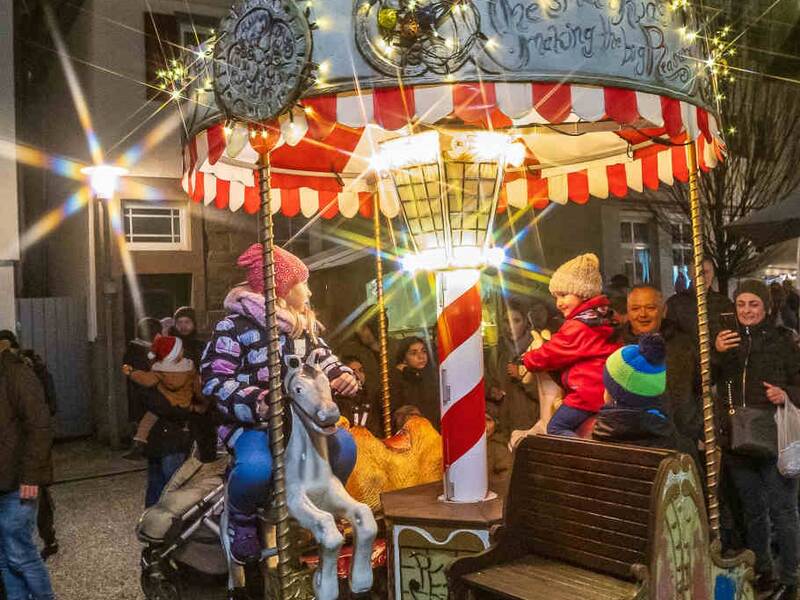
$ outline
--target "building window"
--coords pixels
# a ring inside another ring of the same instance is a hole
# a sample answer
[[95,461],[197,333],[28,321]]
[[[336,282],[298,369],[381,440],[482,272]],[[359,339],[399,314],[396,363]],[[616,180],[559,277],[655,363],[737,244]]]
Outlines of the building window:
[[673,222],[671,225],[673,268],[673,284],[677,292],[690,288],[692,281],[692,273],[693,253],[691,224],[687,222]]
[[186,220],[186,208],[180,205],[156,204],[132,201],[124,201],[122,212],[123,227],[126,243],[131,250],[189,250]]
[[645,217],[623,217],[621,224],[621,243],[623,262],[623,271],[633,285],[645,283],[653,283],[651,236],[651,224]]

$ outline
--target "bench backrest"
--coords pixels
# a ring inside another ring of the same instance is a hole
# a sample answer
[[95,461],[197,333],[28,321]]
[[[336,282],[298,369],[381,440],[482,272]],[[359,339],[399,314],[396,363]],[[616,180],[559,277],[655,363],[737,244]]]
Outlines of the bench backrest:
[[652,496],[659,479],[659,467],[663,460],[677,454],[671,451],[601,443],[577,439],[546,436],[530,436],[522,441],[516,452],[509,491],[505,507],[505,524],[508,532],[531,553],[569,562],[588,569],[627,579],[633,578],[631,567],[635,564],[650,565],[649,534],[652,530],[656,502]]

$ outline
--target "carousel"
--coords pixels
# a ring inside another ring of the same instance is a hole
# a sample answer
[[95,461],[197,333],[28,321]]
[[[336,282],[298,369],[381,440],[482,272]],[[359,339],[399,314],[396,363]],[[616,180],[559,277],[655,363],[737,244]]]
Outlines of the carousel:
[[[389,594],[395,598],[478,597],[539,597],[532,591],[502,591],[470,574],[469,555],[499,557],[509,535],[492,536],[494,524],[527,528],[528,518],[564,522],[564,528],[526,529],[537,541],[513,549],[546,556],[519,576],[559,579],[551,564],[566,564],[565,586],[587,576],[596,596],[664,599],[753,598],[751,557],[723,560],[719,555],[718,462],[709,376],[709,339],[701,261],[703,244],[697,185],[697,169],[713,169],[726,153],[716,109],[716,73],[689,3],[670,0],[238,0],[221,23],[215,38],[188,58],[191,83],[179,93],[188,99],[181,108],[187,124],[183,150],[183,188],[193,201],[223,210],[242,211],[258,217],[264,252],[267,327],[275,340],[270,349],[270,438],[275,470],[271,528],[265,553],[268,597],[287,598],[308,594],[291,562],[292,537],[285,485],[286,444],[273,277],[273,219],[301,216],[312,221],[337,217],[372,219],[375,233],[385,436],[392,436],[386,353],[381,227],[387,222],[407,233],[412,250],[401,259],[404,270],[436,273],[442,454],[441,483],[383,493],[389,561]],[[504,212],[529,218],[547,206],[619,198],[679,182],[690,184],[705,423],[705,482],[689,459],[672,453],[628,456],[643,469],[625,476],[625,460],[595,443],[532,437],[519,445],[506,510],[487,485],[480,272],[488,266],[502,269],[507,251],[495,245],[494,216]],[[556,453],[586,466],[585,489],[553,489],[553,503],[564,504],[573,516],[525,513],[525,485],[541,483],[540,458]],[[590,477],[599,474],[613,482],[642,476],[641,511],[613,495],[600,501],[610,513],[589,526],[580,519],[580,497],[607,488]],[[365,562],[353,559],[351,592],[363,595]],[[317,598],[337,597],[318,575],[313,588]],[[583,526],[591,527],[598,550],[583,543]],[[642,516],[626,533],[629,512]],[[604,461],[618,468],[593,472]]]

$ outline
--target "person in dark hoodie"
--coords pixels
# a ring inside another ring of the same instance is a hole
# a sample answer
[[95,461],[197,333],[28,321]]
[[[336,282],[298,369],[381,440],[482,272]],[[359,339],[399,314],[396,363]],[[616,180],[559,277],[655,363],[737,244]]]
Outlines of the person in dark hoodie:
[[181,339],[183,346],[185,357],[193,361],[198,370],[200,367],[201,357],[205,347],[205,342],[198,339],[197,330],[196,313],[193,307],[184,306],[177,309],[173,317],[174,323],[170,334]]
[[391,394],[391,403],[396,406],[413,405],[418,407],[422,415],[427,419],[438,429],[440,424],[439,388],[437,374],[430,364],[430,359],[425,341],[421,337],[411,336],[403,339],[400,343],[396,356],[395,367],[390,374]]
[[703,440],[703,422],[699,366],[698,348],[690,336],[679,329],[674,322],[665,317],[665,302],[660,290],[649,285],[638,285],[631,290],[627,298],[627,310],[628,318],[623,330],[623,343],[628,344],[636,344],[643,335],[658,333],[664,338],[666,353],[666,411],[681,435],[697,443]]
[[668,414],[666,396],[666,346],[663,336],[656,334],[647,334],[640,337],[638,343],[624,346],[607,358],[603,376],[605,391],[605,404],[598,414],[592,435],[594,440],[685,451],[686,443],[682,440]]
[[47,570],[33,540],[33,534],[37,513],[37,501],[41,487],[52,483],[52,423],[42,386],[33,371],[19,355],[7,349],[0,352],[0,432],[2,439],[0,446],[0,575],[5,593],[9,599],[32,598],[39,600],[51,600],[55,598]]
[[529,430],[539,418],[539,408],[537,392],[535,383],[529,384],[523,383],[524,374],[517,363],[520,357],[526,352],[532,341],[526,307],[520,302],[512,299],[507,303],[505,326],[495,353],[489,356],[485,363],[486,386],[488,391],[488,399],[492,404],[497,404],[498,410],[495,415],[499,422],[499,428],[508,436],[514,430]]
[[[769,319],[770,294],[766,284],[757,280],[745,280],[740,283],[735,293],[736,329],[725,329],[716,336],[712,361],[723,406],[719,411],[721,431],[719,436],[724,474],[729,477],[742,508],[746,545],[755,555],[756,588],[771,600],[793,600],[797,597],[798,549],[800,522],[798,515],[798,479],[784,477],[777,468],[777,446],[772,454],[732,448],[730,412],[745,406],[762,414],[762,425],[752,429],[765,446],[776,445],[777,431],[773,416],[778,407],[790,402],[800,408],[800,353],[789,330],[773,325]],[[777,574],[772,553],[773,545],[777,547]]]

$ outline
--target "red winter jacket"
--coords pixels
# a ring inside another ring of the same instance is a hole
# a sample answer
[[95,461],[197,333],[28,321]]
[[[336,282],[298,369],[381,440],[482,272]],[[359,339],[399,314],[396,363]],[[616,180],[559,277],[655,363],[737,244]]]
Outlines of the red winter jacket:
[[615,340],[615,329],[610,319],[609,300],[604,296],[596,296],[586,301],[575,309],[556,333],[538,349],[526,353],[523,357],[524,366],[531,371],[562,371],[562,385],[567,392],[562,403],[571,407],[596,413],[603,406],[604,400],[603,368],[607,357],[623,345]]

